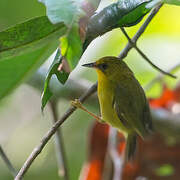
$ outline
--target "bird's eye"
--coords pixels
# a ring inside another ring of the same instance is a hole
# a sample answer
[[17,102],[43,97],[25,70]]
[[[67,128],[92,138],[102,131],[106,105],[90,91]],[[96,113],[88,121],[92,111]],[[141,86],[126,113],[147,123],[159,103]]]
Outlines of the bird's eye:
[[100,67],[100,69],[104,70],[103,71],[107,69],[108,65],[104,63],[105,64],[101,64]]

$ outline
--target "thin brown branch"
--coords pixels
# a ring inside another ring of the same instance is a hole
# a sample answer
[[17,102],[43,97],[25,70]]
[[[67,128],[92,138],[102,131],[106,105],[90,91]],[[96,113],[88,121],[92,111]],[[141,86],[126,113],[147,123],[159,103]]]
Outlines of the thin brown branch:
[[[30,155],[27,159],[22,167],[18,173],[15,179],[15,180],[19,180],[22,179],[22,178],[29,168],[38,155],[40,154],[44,147],[48,142],[53,135],[54,135],[57,130],[64,122],[76,109],[76,108],[71,106],[65,113],[61,118],[61,119],[56,122],[49,131],[45,134],[40,143],[38,146],[36,146]],[[143,33],[148,25],[156,14],[162,5],[160,5],[152,11],[144,23],[140,28],[132,39],[134,43],[136,42]],[[96,83],[79,98],[81,102],[83,102],[91,95],[97,90],[97,83]],[[130,43],[128,43],[126,47],[124,49],[119,56],[121,59],[125,58],[128,53],[131,49],[132,48],[132,44]]]
[[[132,39],[132,42],[135,43],[136,43],[139,38],[144,32],[147,27],[154,17],[158,12],[160,8],[161,8],[163,4],[159,4],[157,7],[152,10],[148,17],[140,28]],[[124,59],[127,55],[129,51],[133,48],[132,44],[129,42],[126,46],[121,52],[119,55],[120,60],[121,59]]]
[[143,53],[131,39],[123,27],[120,28],[123,33],[126,37],[128,39],[129,43],[131,43],[134,49],[136,49],[137,52],[148,62],[151,66],[159,71],[163,74],[167,75],[173,78],[175,78],[177,77],[163,70],[157,66]]
[[[164,74],[160,74],[158,75],[154,78],[144,87],[145,91],[147,91],[157,82],[162,81],[163,77],[164,79]],[[176,64],[175,66],[168,70],[169,73],[174,72],[176,72],[179,68],[180,70],[180,63]]]
[[4,162],[8,168],[13,177],[14,177],[18,174],[17,173],[15,169],[12,164],[8,158],[6,154],[0,145],[0,155]]
[[[71,106],[64,114],[61,118],[61,119],[56,122],[49,131],[45,134],[40,143],[38,146],[36,146],[30,155],[27,159],[22,167],[15,178],[15,180],[21,180],[23,176],[29,168],[30,167],[32,163],[41,152],[42,151],[44,147],[50,139],[55,133],[57,130],[64,122],[76,109],[76,108]],[[97,83],[93,85],[92,84],[91,88],[84,93],[79,99],[82,103],[97,90]]]
[[[61,127],[58,127],[60,128],[56,131],[54,139],[55,148],[57,160],[58,169],[58,173],[60,177],[64,176],[64,180],[69,180],[69,175],[67,166],[67,162],[65,150],[63,137]],[[50,106],[52,113],[52,117],[53,123],[55,123],[59,120],[58,119],[57,104],[56,101],[52,101],[50,102]]]

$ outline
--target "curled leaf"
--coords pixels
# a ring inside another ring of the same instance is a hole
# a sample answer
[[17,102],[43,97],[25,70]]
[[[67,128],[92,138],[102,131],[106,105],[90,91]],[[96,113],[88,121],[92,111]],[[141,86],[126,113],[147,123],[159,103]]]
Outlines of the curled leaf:
[[63,60],[63,57],[62,57],[59,49],[58,49],[55,57],[53,62],[50,67],[45,80],[44,89],[42,95],[41,101],[42,103],[41,108],[43,112],[43,110],[48,101],[52,96],[53,94],[50,89],[50,81],[53,75],[56,75],[57,79],[63,84],[65,83],[69,75],[69,73],[64,71],[61,67],[59,70],[59,67],[61,64]]

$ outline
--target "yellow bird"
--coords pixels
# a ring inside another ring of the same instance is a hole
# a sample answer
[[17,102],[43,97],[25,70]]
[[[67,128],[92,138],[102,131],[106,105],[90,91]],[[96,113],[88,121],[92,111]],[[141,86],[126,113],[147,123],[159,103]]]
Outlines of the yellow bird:
[[[137,134],[144,139],[146,136],[152,132],[152,122],[149,105],[147,100],[143,89],[139,83],[134,76],[133,72],[130,69],[123,61],[115,57],[107,56],[109,57],[104,57],[93,63],[85,64],[82,66],[93,68],[97,71],[98,77],[98,95],[100,106],[102,120],[109,124],[117,129],[124,134],[127,139],[126,146],[125,159],[128,160],[132,158],[135,152],[136,146],[136,140]],[[73,105],[82,109],[86,111],[94,117],[99,120],[101,120],[100,118],[88,111],[76,100],[72,102]]]

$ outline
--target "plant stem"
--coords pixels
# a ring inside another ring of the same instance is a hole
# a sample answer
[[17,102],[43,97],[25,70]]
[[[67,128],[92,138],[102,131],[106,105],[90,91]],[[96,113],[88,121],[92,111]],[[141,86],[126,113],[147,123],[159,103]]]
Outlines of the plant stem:
[[8,158],[6,154],[2,148],[2,146],[0,146],[0,155],[3,160],[8,168],[13,177],[16,177],[17,173],[15,169]]
[[[63,137],[62,132],[62,130],[60,126],[59,129],[56,131],[54,139],[56,141],[54,142],[55,146],[56,155],[57,159],[58,171],[59,176],[63,176],[64,178],[64,180],[69,180],[69,176],[68,172],[66,156],[65,150]],[[50,103],[50,107],[52,112],[52,116],[53,124],[57,122],[58,120],[57,103],[55,101],[51,101]]]
[[[164,79],[164,74],[160,74],[158,75],[154,78],[146,85],[145,86],[144,88],[146,92],[147,91],[157,82],[160,81],[162,81],[163,77]],[[176,64],[175,66],[168,70],[168,72],[176,72],[179,68],[180,70],[180,63]]]
[[[41,141],[40,144],[35,147],[32,152],[23,165],[15,178],[15,180],[21,180],[23,176],[27,171],[33,162],[39,154],[40,154],[44,147],[50,139],[55,133],[57,130],[64,122],[76,109],[75,107],[71,106],[64,114],[51,128],[44,136]],[[97,90],[97,83],[93,85],[78,99],[82,102],[82,103]]]

